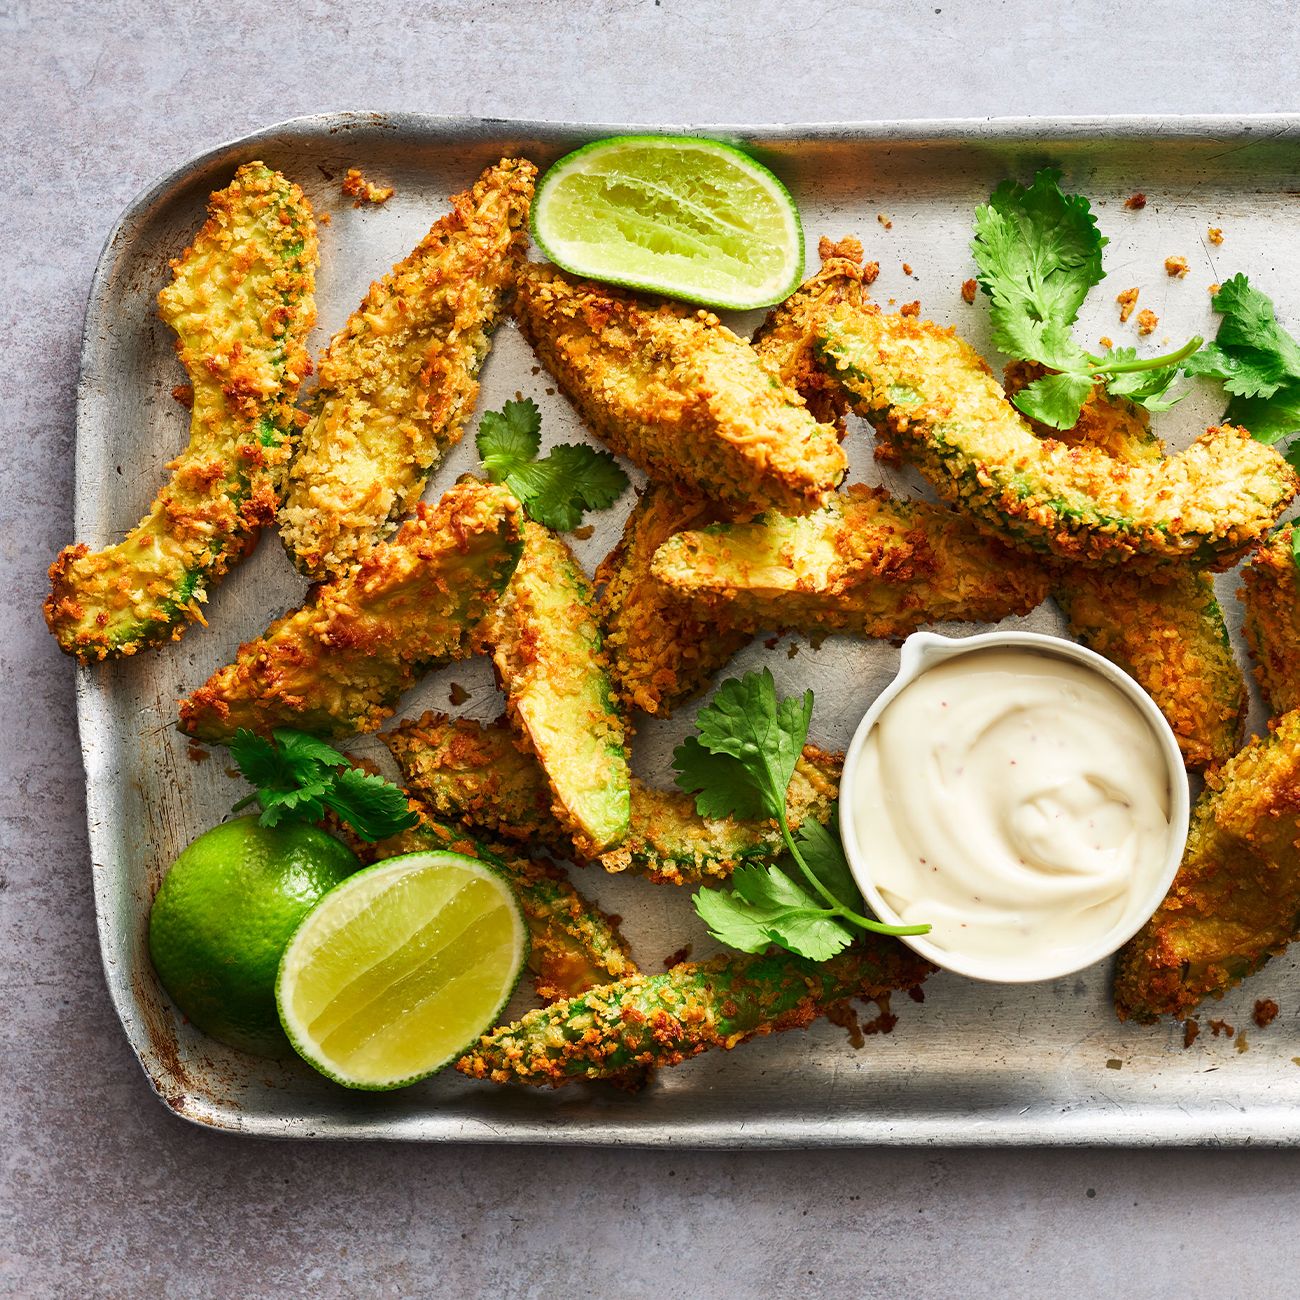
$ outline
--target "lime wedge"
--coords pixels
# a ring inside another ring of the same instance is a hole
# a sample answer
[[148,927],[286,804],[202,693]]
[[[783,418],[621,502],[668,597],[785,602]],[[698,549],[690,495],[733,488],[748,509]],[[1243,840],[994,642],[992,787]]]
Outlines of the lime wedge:
[[507,881],[487,864],[451,852],[421,852],[389,859],[352,876],[327,894],[297,928],[280,961],[276,990],[281,1022],[295,1050],[316,1069],[348,1088],[389,1089],[412,1083],[446,1066],[494,1024],[516,985],[528,953],[527,931],[520,907]]
[[791,196],[774,174],[735,147],[707,139],[684,136],[628,135],[597,141],[559,159],[538,186],[530,217],[534,239],[545,255],[569,273],[721,308],[746,309],[771,306],[789,295],[802,278],[804,249],[801,221]]

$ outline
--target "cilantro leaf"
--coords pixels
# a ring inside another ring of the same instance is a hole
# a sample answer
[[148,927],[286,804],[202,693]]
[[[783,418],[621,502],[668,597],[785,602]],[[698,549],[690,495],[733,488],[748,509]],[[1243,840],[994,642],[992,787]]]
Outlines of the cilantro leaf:
[[731,816],[756,819],[770,816],[766,801],[753,783],[744,765],[731,755],[712,753],[703,746],[698,737],[692,736],[685,739],[674,751],[674,767],[678,773],[676,782],[681,789],[696,795],[696,810],[702,817],[720,819]]
[[[1272,300],[1251,285],[1245,274],[1237,274],[1223,284],[1214,297],[1213,307],[1222,317],[1215,341],[1185,363],[1185,372],[1220,379],[1231,398],[1224,418],[1249,430],[1254,439],[1270,445],[1300,430],[1300,344],[1277,322]],[[1299,459],[1294,448],[1286,456],[1295,465]]]
[[[1066,196],[1059,187],[1061,172],[1048,167],[1039,171],[1028,188],[1009,180],[996,187],[987,204],[977,209],[972,249],[979,272],[978,282],[992,300],[995,330],[1023,320],[1052,323],[1065,328],[1074,323],[1089,290],[1104,278],[1101,251],[1108,240],[1100,234],[1088,201],[1080,195]],[[1025,357],[1051,364],[1044,357]]]
[[322,796],[322,802],[339,817],[350,825],[362,839],[372,842],[414,825],[418,820],[403,791],[379,775],[368,773],[354,767],[345,767]]
[[1095,381],[1090,374],[1071,372],[1060,374],[1047,374],[1035,380],[1014,395],[1013,402],[1024,414],[1052,428],[1067,429],[1077,423],[1082,406],[1092,391]]
[[570,531],[579,526],[585,509],[605,509],[612,505],[628,486],[628,478],[611,454],[582,444],[561,444],[554,447],[545,458],[512,470],[504,480],[534,520],[558,531]]
[[1168,395],[1183,362],[1202,345],[1199,337],[1169,356],[1139,360],[1134,349],[1119,349],[1099,357],[1085,351],[1070,332],[1088,292],[1103,279],[1102,250],[1108,241],[1101,233],[1086,198],[1061,192],[1059,170],[1041,169],[1029,187],[1005,181],[976,212],[972,251],[979,273],[976,279],[989,297],[994,345],[1008,355],[1040,364],[1053,373],[1036,380],[1015,396],[1014,405],[1031,418],[1058,430],[1073,427],[1095,384],[1101,382],[1112,393],[1154,411],[1169,409],[1180,397]]
[[712,701],[699,712],[696,721],[699,745],[713,755],[728,755],[736,760],[758,794],[768,815],[784,821],[786,812],[786,791],[806,740],[813,707],[813,692],[778,701],[771,671],[766,669],[722,682]]
[[[1123,397],[1154,412],[1169,410],[1186,396],[1186,391],[1170,396],[1169,391],[1183,368],[1181,363],[1151,366],[1147,362],[1139,361],[1135,347],[1113,349],[1103,355],[1101,368],[1110,372],[1106,384],[1108,392],[1115,396]],[[1188,360],[1200,355],[1197,351],[1191,353]]]
[[1222,284],[1212,301],[1213,309],[1222,316],[1214,344],[1183,367],[1188,373],[1208,375],[1221,380],[1230,395],[1241,397],[1272,397],[1286,382],[1300,380],[1300,344],[1278,324],[1272,299],[1251,285],[1246,275],[1239,273]]
[[846,947],[854,939],[854,931],[778,867],[749,865],[738,868],[732,878],[734,887],[726,891],[702,889],[694,896],[695,908],[715,938],[744,952],[760,952],[774,943],[817,962],[826,960]]
[[697,732],[673,753],[679,788],[695,795],[697,812],[706,817],[769,817],[776,820],[790,858],[789,870],[777,865],[740,867],[733,875],[731,889],[701,891],[694,896],[695,908],[716,938],[745,952],[759,952],[773,943],[814,960],[824,960],[850,943],[858,929],[891,934],[924,933],[929,927],[891,927],[861,914],[862,905],[836,833],[810,821],[793,836],[787,814],[788,787],[806,740],[814,702],[811,690],[798,697],[778,699],[772,674],[767,669],[722,682],[711,701],[697,715]]
[[863,901],[842,848],[836,808],[829,823],[825,826],[814,818],[806,819],[794,837],[806,865],[841,903],[856,909],[861,909]]
[[504,482],[510,474],[534,459],[539,451],[541,421],[540,410],[532,399],[506,401],[501,412],[488,411],[481,416],[476,436],[476,445],[480,458],[491,482]]
[[255,800],[261,807],[260,824],[272,828],[286,819],[316,823],[331,809],[365,840],[376,841],[414,824],[418,819],[410,810],[403,791],[382,778],[357,770],[333,747],[311,735],[291,729],[274,729],[271,740],[240,728],[229,746],[242,776],[256,788],[254,793],[235,805],[236,810]]
[[504,483],[518,497],[530,519],[559,531],[571,531],[581,524],[584,510],[606,509],[618,499],[630,482],[612,454],[583,444],[560,444],[539,460],[541,413],[532,398],[505,402],[502,412],[487,412],[481,417],[475,443],[487,477],[494,483]]

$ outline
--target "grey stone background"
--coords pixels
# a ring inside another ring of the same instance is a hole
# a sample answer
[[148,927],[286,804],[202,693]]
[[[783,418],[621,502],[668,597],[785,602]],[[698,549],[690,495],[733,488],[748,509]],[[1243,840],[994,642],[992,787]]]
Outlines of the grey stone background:
[[73,401],[81,311],[95,257],[114,217],[147,180],[211,143],[298,113],[345,108],[656,122],[800,121],[953,115],[1276,111],[1300,109],[1295,9],[1287,0],[1045,4],[1031,0],[874,0],[870,3],[674,0],[233,3],[0,1],[0,140],[7,178],[0,188],[0,603],[0,700],[0,1292],[21,1296],[502,1295],[730,1296],[1273,1295],[1289,1290],[1300,1156],[1278,1151],[924,1151],[753,1154],[268,1144],[188,1128],[155,1103],[118,1027],[103,986],[95,937],[69,666],[56,651],[37,614],[48,559],[71,535]]

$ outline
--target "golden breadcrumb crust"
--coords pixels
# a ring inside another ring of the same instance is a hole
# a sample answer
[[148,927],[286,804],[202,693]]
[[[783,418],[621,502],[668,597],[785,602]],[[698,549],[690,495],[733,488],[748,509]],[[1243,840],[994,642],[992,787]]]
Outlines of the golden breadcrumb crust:
[[717,1046],[729,1050],[755,1037],[806,1026],[853,998],[885,999],[891,991],[918,986],[934,968],[897,941],[871,937],[819,965],[784,953],[768,956],[729,953],[704,963],[681,962],[659,976],[639,976],[590,991],[580,997],[527,1013],[520,1021],[490,1031],[455,1066],[463,1075],[497,1082],[556,1087],[577,1081],[610,1078],[634,1068],[670,1067]]
[[773,507],[797,514],[818,507],[844,474],[846,462],[833,427],[817,422],[797,393],[785,385],[760,361],[751,346],[724,326],[713,313],[667,304],[654,305],[625,292],[570,279],[551,267],[525,263],[515,304],[517,318],[530,343],[596,434],[656,480],[676,482],[717,502],[732,515],[751,515]]
[[[1239,748],[1249,696],[1209,575],[1185,564],[1170,564],[1150,574],[1121,565],[1098,567],[1062,564],[1053,567],[1053,591],[1066,616],[1072,634],[1123,669],[1151,695],[1176,734],[1187,768],[1198,771],[1225,761]],[[1163,445],[1151,434],[1147,412],[1123,398],[1111,396],[1098,384],[1083,405],[1073,428],[1059,431],[1028,421],[1038,435],[1074,446],[1099,448],[1118,460],[1132,464],[1155,463],[1164,457]],[[1015,361],[1006,368],[1006,392],[1011,396],[1048,371],[1039,365]]]
[[1120,953],[1114,991],[1118,1017],[1150,1023],[1162,1015],[1184,1018],[1207,996],[1220,996],[1290,944],[1300,924],[1300,710],[1284,714],[1268,737],[1255,739],[1208,779],[1208,787],[1195,806],[1185,859],[1170,891],[1151,920]]
[[1010,540],[1064,560],[1094,563],[1192,561],[1228,568],[1272,524],[1300,487],[1298,476],[1275,450],[1252,439],[1247,431],[1231,426],[1212,428],[1182,454],[1139,464],[1121,462],[1097,449],[1039,439],[1008,400],[981,357],[950,330],[925,321],[881,313],[873,307],[838,307],[827,319],[819,351],[845,385],[855,409],[879,424],[945,498]]
[[1072,635],[1123,669],[1149,693],[1175,732],[1187,768],[1198,771],[1228,760],[1240,745],[1249,698],[1209,576],[1181,566],[1163,582],[1119,567],[1113,571],[1076,566],[1060,571],[1053,589],[1066,615]]
[[852,484],[819,513],[798,518],[770,515],[757,523],[716,525],[675,535],[659,548],[651,565],[654,576],[707,613],[752,632],[760,629],[845,632],[870,637],[901,638],[925,623],[944,620],[989,621],[1027,612],[1047,597],[1049,577],[1043,565],[989,537],[958,514],[926,502],[893,500],[884,490]]
[[643,490],[626,520],[620,540],[596,571],[605,649],[609,657],[611,679],[626,708],[638,708],[653,716],[668,716],[676,705],[702,690],[718,670],[751,639],[749,633],[729,627],[725,618],[700,618],[693,606],[651,574],[651,562],[656,549],[673,534],[713,522],[717,512],[707,502],[670,485],[652,484]]
[[1244,606],[1244,635],[1255,663],[1254,673],[1269,711],[1274,717],[1300,707],[1300,580],[1294,548],[1293,524],[1288,524],[1274,533],[1254,554],[1241,573],[1243,584],[1239,594]]
[[526,224],[537,169],[522,159],[505,159],[485,171],[471,190],[452,197],[452,212],[441,218],[408,256],[373,286],[321,358],[318,381],[280,515],[281,537],[298,567],[316,579],[341,572],[392,530],[395,521],[411,510],[441,459],[458,441],[478,396],[477,377],[527,245]]
[[180,706],[181,729],[198,739],[226,743],[241,726],[264,735],[282,725],[334,737],[375,730],[393,713],[400,695],[426,670],[469,653],[472,632],[509,580],[521,551],[522,507],[507,489],[467,482],[452,487],[435,506],[422,505],[391,541],[378,545],[342,577],[313,588],[307,604],[275,621],[262,636],[242,646],[234,663],[218,670]]
[[552,790],[552,812],[588,856],[608,848],[621,841],[628,827],[629,777],[623,720],[610,684],[591,585],[573,553],[555,533],[530,520],[525,523],[523,555],[506,590],[477,633],[477,646],[489,650],[521,746],[536,758]]
[[315,321],[314,280],[319,244],[311,207],[299,187],[258,161],[240,167],[230,185],[210,196],[207,221],[187,249],[171,262],[172,282],[159,293],[159,315],[176,333],[176,350],[190,380],[186,394],[191,413],[189,445],[168,467],[172,475],[142,520],[122,541],[94,553],[83,543],[64,549],[50,568],[51,592],[43,607],[46,621],[62,648],[84,662],[126,655],[179,637],[191,622],[200,620],[210,586],[254,546],[261,528],[274,521],[281,483],[298,426],[293,402],[310,365],[304,342]]
[[447,850],[487,861],[507,876],[517,895],[530,932],[529,967],[536,992],[545,1003],[578,995],[590,988],[639,973],[616,921],[572,886],[563,870],[555,864],[522,857],[497,847],[485,847],[460,830],[437,821],[423,802],[408,796],[408,806],[419,819],[416,825],[378,842],[362,841],[346,823],[331,819],[328,829],[347,844],[365,866],[403,854]]
[[842,386],[828,374],[817,358],[815,347],[822,318],[841,303],[860,304],[863,296],[862,246],[856,239],[848,239],[835,243],[824,239],[821,244],[822,267],[787,299],[770,311],[752,339],[754,350],[784,383],[802,396],[817,421],[835,426],[841,439],[844,435],[847,403]]
[[[416,720],[407,721],[381,736],[402,771],[405,782],[443,818],[462,821],[519,844],[547,849],[554,854],[597,863],[612,872],[632,871],[660,883],[691,884],[727,878],[741,861],[772,857],[782,850],[781,834],[775,822],[703,818],[696,812],[694,798],[679,790],[651,788],[632,777],[629,828],[620,846],[595,855],[582,851],[552,813],[548,785],[535,759],[515,747],[504,719],[488,726],[431,712]],[[795,828],[810,817],[825,824],[832,815],[843,758],[806,745],[788,790],[788,819]]]

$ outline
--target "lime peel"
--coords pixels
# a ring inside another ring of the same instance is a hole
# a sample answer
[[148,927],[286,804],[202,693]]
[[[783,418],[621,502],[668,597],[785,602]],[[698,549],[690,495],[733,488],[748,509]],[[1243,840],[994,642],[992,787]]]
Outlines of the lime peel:
[[697,136],[626,135],[599,140],[564,156],[549,169],[538,186],[530,217],[534,240],[545,255],[567,272],[624,287],[662,294],[723,309],[743,310],[770,306],[785,299],[801,281],[804,262],[804,237],[798,211],[787,189],[771,171],[734,146]]
[[348,1088],[385,1090],[409,1085],[449,1065],[496,1022],[518,983],[530,948],[523,913],[507,879],[483,861],[436,850],[387,859],[354,875],[328,893],[300,923],[281,959],[275,991],[282,1025],[295,1050],[319,1072]]

